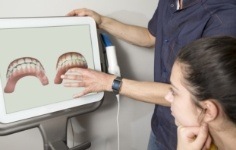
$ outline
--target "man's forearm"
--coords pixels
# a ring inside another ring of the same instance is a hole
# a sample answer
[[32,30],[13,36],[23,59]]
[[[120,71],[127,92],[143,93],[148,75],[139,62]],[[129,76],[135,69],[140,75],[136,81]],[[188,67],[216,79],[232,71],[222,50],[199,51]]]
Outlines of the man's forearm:
[[123,79],[122,88],[121,86],[120,94],[137,100],[150,103],[159,104],[165,106],[170,106],[170,103],[164,99],[165,95],[168,93],[170,86],[169,84],[154,82],[143,82],[125,79]]
[[152,47],[155,43],[155,38],[151,35],[147,29],[147,28],[131,25],[125,24],[118,21],[114,19],[103,16],[102,17],[102,21],[98,28],[100,28],[115,36],[132,44],[145,47]]

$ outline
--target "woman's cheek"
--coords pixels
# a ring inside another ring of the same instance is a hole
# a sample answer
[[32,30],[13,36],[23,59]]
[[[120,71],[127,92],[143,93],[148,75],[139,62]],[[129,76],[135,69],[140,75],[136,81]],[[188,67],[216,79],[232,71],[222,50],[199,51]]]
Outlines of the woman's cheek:
[[178,127],[180,125],[187,126],[191,125],[192,120],[190,116],[186,115],[188,113],[180,110],[184,110],[183,106],[182,109],[178,109],[174,107],[171,108],[172,112],[172,116],[173,115],[175,119],[175,123]]

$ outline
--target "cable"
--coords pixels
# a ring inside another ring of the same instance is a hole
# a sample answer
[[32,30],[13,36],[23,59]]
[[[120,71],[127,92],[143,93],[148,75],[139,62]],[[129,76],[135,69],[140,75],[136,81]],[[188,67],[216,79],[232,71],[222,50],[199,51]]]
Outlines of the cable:
[[[108,66],[108,73],[113,74],[120,77],[121,76],[120,72],[120,68],[119,68],[116,55],[116,51],[115,46],[112,45],[112,43],[107,34],[103,33],[101,33],[101,35],[102,41],[105,47],[106,55]],[[117,136],[118,150],[120,149],[120,145],[119,124],[119,119],[120,103],[120,96],[118,93],[116,96],[118,105],[117,112]]]
[[120,141],[119,128],[120,130],[119,125],[119,119],[120,105],[120,95],[118,94],[116,95],[117,101],[117,106],[118,104],[117,109],[117,138],[118,150],[120,149]]

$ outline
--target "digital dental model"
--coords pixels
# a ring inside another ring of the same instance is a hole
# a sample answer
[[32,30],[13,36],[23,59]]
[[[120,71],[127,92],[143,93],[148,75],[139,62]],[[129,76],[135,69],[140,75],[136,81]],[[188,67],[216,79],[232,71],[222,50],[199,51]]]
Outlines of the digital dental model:
[[48,80],[47,76],[45,75],[45,71],[42,65],[37,59],[30,57],[24,57],[16,59],[10,63],[8,67],[6,76],[8,80],[4,90],[5,93],[10,93],[14,92],[15,87],[18,80],[26,76],[34,76],[38,78],[41,81],[42,85],[46,85],[49,83]]
[[61,75],[65,74],[67,70],[69,70],[71,68],[88,68],[87,63],[83,55],[79,53],[75,52],[67,52],[69,53],[65,53],[61,55],[58,59],[56,67],[57,71],[56,78],[55,76],[54,83],[57,84],[61,84],[62,82]]

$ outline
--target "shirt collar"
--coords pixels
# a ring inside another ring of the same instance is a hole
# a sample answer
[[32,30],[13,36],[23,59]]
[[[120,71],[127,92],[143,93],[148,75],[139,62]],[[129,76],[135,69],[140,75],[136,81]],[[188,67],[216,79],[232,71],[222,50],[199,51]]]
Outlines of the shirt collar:
[[182,10],[183,9],[189,7],[198,3],[201,3],[206,0],[183,0]]

